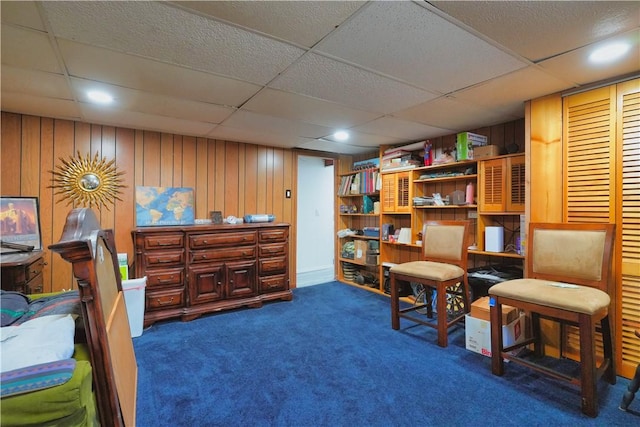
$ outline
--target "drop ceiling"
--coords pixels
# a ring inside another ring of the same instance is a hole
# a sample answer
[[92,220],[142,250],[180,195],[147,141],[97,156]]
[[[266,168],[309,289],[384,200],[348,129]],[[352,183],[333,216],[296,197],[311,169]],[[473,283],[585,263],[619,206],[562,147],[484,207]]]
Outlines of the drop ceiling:
[[[522,1],[499,2],[483,1],[296,1],[56,2],[1,1],[1,106],[3,111],[254,144],[352,154],[371,151],[380,146],[412,142],[522,118],[525,100],[639,73],[640,67],[640,2],[622,1]],[[592,48],[617,39],[633,43],[631,53],[622,62],[600,67],[589,66],[586,59]],[[116,99],[110,106],[91,104],[85,92],[92,89],[108,90]],[[348,129],[352,135],[348,142],[336,142],[331,135],[338,129]]]

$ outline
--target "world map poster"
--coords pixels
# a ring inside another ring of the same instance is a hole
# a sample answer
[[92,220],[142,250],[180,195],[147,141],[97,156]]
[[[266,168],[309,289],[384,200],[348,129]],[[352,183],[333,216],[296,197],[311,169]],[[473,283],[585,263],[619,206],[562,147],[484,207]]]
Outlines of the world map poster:
[[180,225],[190,225],[194,224],[194,194],[192,188],[180,187],[156,187],[136,186],[136,222],[137,226],[157,226]]

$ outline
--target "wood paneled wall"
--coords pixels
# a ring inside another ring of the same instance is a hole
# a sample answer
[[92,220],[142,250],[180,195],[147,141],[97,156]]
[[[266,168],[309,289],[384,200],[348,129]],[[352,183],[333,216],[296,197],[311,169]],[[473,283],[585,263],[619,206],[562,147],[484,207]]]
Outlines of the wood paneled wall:
[[[113,228],[118,252],[128,252],[130,263],[133,259],[133,246],[130,232],[135,226],[135,186],[194,187],[196,218],[209,218],[209,211],[222,211],[224,216],[232,215],[240,217],[246,214],[269,213],[276,215],[276,221],[292,224],[290,254],[291,262],[290,269],[291,285],[295,286],[295,217],[296,155],[293,150],[163,133],[122,128],[2,112],[0,156],[0,193],[4,196],[35,196],[39,198],[41,229],[45,251],[44,290],[48,292],[71,288],[73,284],[70,265],[46,249],[51,244],[59,241],[67,214],[73,207],[52,189],[52,171],[61,163],[59,159],[77,155],[97,154],[108,159],[115,159],[118,170],[124,172],[122,192],[114,205],[99,210],[94,207],[103,228]],[[285,198],[285,189],[292,189],[293,198]]]

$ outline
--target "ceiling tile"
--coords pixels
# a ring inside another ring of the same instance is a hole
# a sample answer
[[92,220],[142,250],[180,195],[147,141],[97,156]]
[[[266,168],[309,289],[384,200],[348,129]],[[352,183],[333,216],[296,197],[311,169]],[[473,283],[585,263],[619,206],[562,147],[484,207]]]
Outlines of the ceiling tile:
[[2,24],[6,23],[29,28],[41,31],[46,31],[35,1],[1,1],[0,5]]
[[[635,30],[619,36],[613,37],[602,42],[578,49],[566,54],[544,61],[539,64],[543,69],[556,75],[579,84],[584,85],[606,79],[615,76],[620,76],[631,73],[638,73],[640,70],[640,30]],[[629,53],[623,60],[610,64],[598,66],[589,63],[588,57],[594,49],[604,44],[614,41],[625,41],[631,44],[631,49]]]
[[323,2],[301,1],[279,1],[257,2],[235,1],[177,1],[172,3],[187,8],[248,28],[306,47],[311,47],[333,30],[363,5],[366,1],[341,1]]
[[518,117],[524,117],[524,105],[523,101],[558,92],[572,86],[571,82],[561,80],[542,70],[537,66],[533,65],[526,68],[452,94],[453,98],[480,106],[484,106],[494,109],[508,111],[512,111],[515,105],[518,109]]
[[640,1],[502,1],[498,2],[486,1],[429,1],[432,5],[526,58],[532,61],[536,61],[563,53],[640,26]]
[[520,117],[511,117],[506,121],[504,115],[484,107],[462,102],[449,97],[443,97],[394,114],[394,117],[407,120],[414,121],[434,126],[438,125],[458,132],[517,119]]
[[234,112],[233,108],[182,99],[178,99],[157,94],[124,88],[88,80],[73,78],[72,83],[78,100],[85,103],[91,103],[86,94],[91,90],[101,90],[110,94],[115,98],[114,103],[110,108],[118,108],[153,115],[171,117],[193,121],[213,123],[220,123]]
[[4,65],[1,68],[1,83],[3,90],[3,96],[5,91],[15,93],[32,95],[50,98],[55,98],[73,100],[73,96],[67,84],[67,79],[64,75],[26,69],[17,68]]
[[60,43],[60,48],[71,76],[142,90],[149,92],[224,105],[239,106],[259,90],[261,86],[203,72],[192,70],[139,57],[67,41],[63,39]]
[[294,120],[335,128],[348,128],[374,119],[380,115],[378,114],[347,107],[323,100],[297,94],[266,88],[255,96],[242,106],[243,110]]
[[371,147],[361,147],[348,144],[335,142],[326,140],[319,140],[308,140],[298,145],[297,148],[302,149],[345,154],[350,155],[367,153],[374,151]]
[[89,104],[80,104],[83,118],[87,122],[105,125],[155,131],[192,136],[201,136],[207,134],[212,128],[216,126],[215,124],[179,119],[163,116],[123,110],[112,109]]
[[222,123],[226,127],[233,127],[256,131],[263,130],[268,133],[283,135],[296,136],[312,138],[316,138],[333,132],[333,129],[312,124],[293,121],[271,116],[244,111],[238,111]]
[[9,65],[20,68],[30,68],[35,70],[61,74],[62,70],[60,69],[56,55],[46,34],[39,32],[9,25],[1,25],[1,56],[2,64]]
[[427,125],[420,123],[402,120],[392,117],[383,117],[352,129],[356,131],[370,134],[385,135],[396,138],[402,141],[418,140],[452,133],[453,131],[448,129],[444,129]]
[[518,69],[527,65],[490,44],[450,23],[415,2],[371,2],[347,25],[339,28],[318,45],[317,50],[382,73],[429,90],[444,94]]
[[406,108],[429,99],[434,99],[436,95],[428,92],[378,75],[353,66],[314,54],[309,54],[293,65],[269,86],[326,100],[368,111],[386,114],[401,108]]
[[[80,112],[76,103],[70,100],[51,98],[8,92],[3,89],[1,100],[1,107],[2,111],[14,112],[31,115],[72,120],[81,120]],[[55,115],[50,114],[55,110]]]
[[291,45],[178,9],[162,2],[44,2],[43,6],[46,10],[56,37],[64,38],[163,61],[199,70],[213,72],[264,85],[298,58],[305,51]]
[[258,130],[242,128],[233,128],[220,125],[207,134],[208,137],[217,139],[249,143],[260,145],[264,145],[276,147],[293,148],[297,146],[306,139],[290,135],[275,134]]

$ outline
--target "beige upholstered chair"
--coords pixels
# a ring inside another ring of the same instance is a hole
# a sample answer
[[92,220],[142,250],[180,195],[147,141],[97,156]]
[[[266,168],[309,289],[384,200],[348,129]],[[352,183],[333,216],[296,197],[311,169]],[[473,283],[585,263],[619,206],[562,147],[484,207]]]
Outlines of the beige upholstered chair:
[[[582,412],[594,418],[598,413],[597,381],[602,375],[611,385],[616,383],[612,335],[609,316],[610,296],[613,288],[610,282],[610,270],[615,226],[611,224],[549,224],[531,223],[529,231],[529,239],[526,260],[526,278],[502,282],[491,287],[489,293],[491,299],[492,371],[494,375],[503,375],[505,359],[527,366],[541,373],[578,385],[581,390]],[[521,353],[513,354],[508,352],[533,343],[535,356],[542,356],[542,345],[540,333],[540,318],[545,318],[577,326],[579,331],[580,359],[580,376],[571,376],[541,365]],[[500,322],[503,304],[517,307],[531,314],[532,337],[517,345],[504,348]],[[596,353],[596,333],[598,321],[601,325],[603,356],[599,358]],[[597,359],[602,359],[599,367]]]
[[[391,304],[392,328],[396,330],[400,328],[400,317],[437,329],[438,333],[438,346],[447,347],[448,343],[448,328],[462,319],[469,310],[469,289],[467,279],[467,262],[469,221],[431,221],[424,224],[423,231],[423,261],[414,261],[396,265],[390,269]],[[431,297],[427,298],[426,304],[419,304],[406,308],[400,309],[399,288],[401,282],[417,283],[423,285],[426,291],[430,288],[436,290],[436,324],[426,321],[424,317],[419,318],[409,313],[426,308],[428,317],[433,317]],[[463,311],[452,313],[447,312],[448,298],[460,298],[463,302]]]

